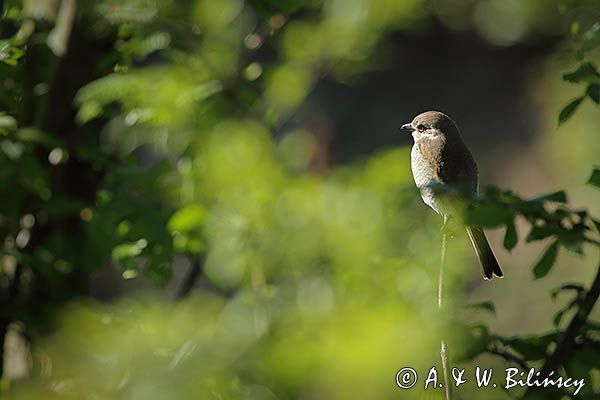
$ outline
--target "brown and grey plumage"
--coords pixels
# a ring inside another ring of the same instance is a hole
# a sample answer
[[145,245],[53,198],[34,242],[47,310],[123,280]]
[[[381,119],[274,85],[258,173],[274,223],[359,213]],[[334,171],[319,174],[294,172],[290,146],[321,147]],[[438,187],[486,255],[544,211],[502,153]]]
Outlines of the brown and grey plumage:
[[[452,216],[455,211],[453,205],[439,196],[431,186],[437,184],[469,188],[473,192],[478,192],[478,170],[475,162],[470,152],[462,140],[456,124],[446,114],[435,111],[428,111],[415,117],[411,123],[403,125],[401,129],[411,131],[414,141],[411,153],[411,166],[415,182],[420,191],[423,201],[438,213],[446,218]],[[503,273],[482,229],[474,226],[466,226],[467,232],[472,243],[481,266],[484,279],[491,279],[495,277],[502,277]]]

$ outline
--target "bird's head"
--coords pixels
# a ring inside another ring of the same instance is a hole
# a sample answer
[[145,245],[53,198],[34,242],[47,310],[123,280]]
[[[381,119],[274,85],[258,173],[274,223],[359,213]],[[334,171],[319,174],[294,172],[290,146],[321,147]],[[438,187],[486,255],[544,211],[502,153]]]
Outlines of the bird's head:
[[458,136],[458,130],[455,123],[444,113],[436,111],[428,111],[418,115],[409,123],[402,125],[400,129],[402,130],[411,132],[414,139],[416,141],[423,137],[433,137],[441,135],[448,137]]

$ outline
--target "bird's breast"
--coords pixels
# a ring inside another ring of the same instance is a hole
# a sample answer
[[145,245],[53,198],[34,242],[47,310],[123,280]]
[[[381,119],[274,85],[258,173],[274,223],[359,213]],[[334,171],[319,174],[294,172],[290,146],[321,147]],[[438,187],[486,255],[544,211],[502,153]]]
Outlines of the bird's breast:
[[413,177],[417,187],[421,189],[426,186],[436,183],[439,183],[439,180],[436,174],[436,170],[434,168],[423,156],[417,144],[412,146],[411,155],[411,166]]
[[417,187],[419,188],[423,201],[437,212],[439,212],[434,191],[429,186],[433,184],[440,183],[439,179],[434,168],[423,156],[417,144],[415,143],[412,148],[411,153],[411,167],[414,180]]

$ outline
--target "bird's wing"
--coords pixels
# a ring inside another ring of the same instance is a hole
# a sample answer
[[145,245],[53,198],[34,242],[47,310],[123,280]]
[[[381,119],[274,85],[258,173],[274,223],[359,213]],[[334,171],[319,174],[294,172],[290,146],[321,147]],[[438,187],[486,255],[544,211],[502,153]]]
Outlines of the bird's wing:
[[444,160],[443,156],[444,154],[445,140],[439,136],[435,138],[422,138],[416,143],[423,159],[427,164],[428,169],[433,172],[436,179],[439,183],[446,183],[444,178],[443,167]]
[[468,148],[460,141],[450,145],[444,145],[441,156],[442,162],[438,164],[439,168],[438,174],[439,174],[443,183],[450,185],[460,186],[477,192],[478,188],[478,172],[476,164]]

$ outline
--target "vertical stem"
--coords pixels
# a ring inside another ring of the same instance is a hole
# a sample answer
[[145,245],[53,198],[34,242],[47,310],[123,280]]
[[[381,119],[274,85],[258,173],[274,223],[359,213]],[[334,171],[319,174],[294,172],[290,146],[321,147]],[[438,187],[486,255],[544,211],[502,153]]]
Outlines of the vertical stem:
[[443,302],[443,273],[445,261],[446,251],[446,243],[447,239],[446,230],[448,217],[444,215],[444,220],[443,224],[442,233],[441,254],[440,261],[439,273],[438,290],[438,307],[441,311]]
[[[442,231],[442,239],[440,263],[438,289],[438,307],[440,311],[442,310],[443,300],[443,274],[445,261],[447,236],[446,232],[448,217],[444,215],[444,219]],[[440,353],[442,364],[446,400],[452,400],[453,396],[449,373],[449,366],[447,352],[447,346],[442,336],[441,342]]]

